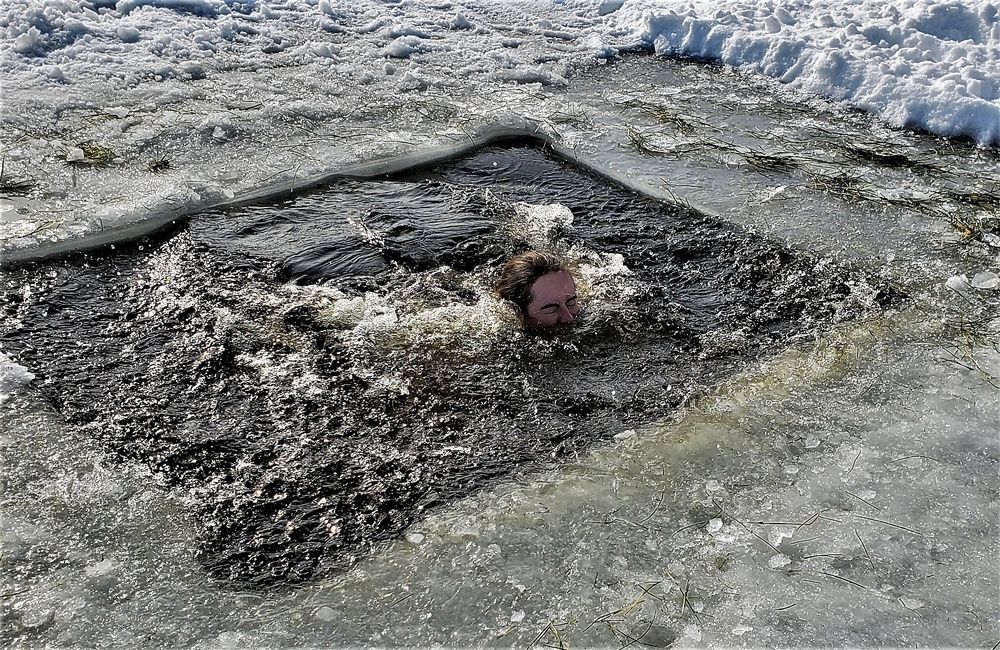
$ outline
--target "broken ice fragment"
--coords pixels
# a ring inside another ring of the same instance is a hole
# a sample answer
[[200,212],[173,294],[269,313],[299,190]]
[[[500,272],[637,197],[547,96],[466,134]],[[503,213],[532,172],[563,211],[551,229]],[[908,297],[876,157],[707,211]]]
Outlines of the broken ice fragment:
[[787,556],[783,554],[777,554],[769,557],[768,564],[769,568],[776,569],[786,566],[791,563],[791,559]]
[[783,526],[771,529],[768,534],[768,540],[770,544],[776,547],[780,545],[785,538],[791,538],[794,534],[794,528]]
[[950,277],[946,282],[947,287],[953,290],[961,292],[967,290],[969,283],[968,277],[964,274]]
[[35,376],[33,373],[29,372],[27,368],[18,364],[0,352],[0,404],[14,394],[19,388],[33,380]]
[[634,438],[636,435],[636,431],[632,429],[629,429],[615,435],[615,439],[619,441],[623,441],[630,438]]
[[55,617],[54,611],[50,609],[29,609],[21,615],[21,625],[24,629],[32,632],[36,634],[50,627],[54,623]]
[[90,577],[102,576],[108,574],[115,564],[109,559],[105,559],[85,567],[85,574]]
[[976,274],[971,281],[972,286],[977,289],[984,290],[991,290],[1000,286],[1000,276],[993,272],[989,271],[985,271]]

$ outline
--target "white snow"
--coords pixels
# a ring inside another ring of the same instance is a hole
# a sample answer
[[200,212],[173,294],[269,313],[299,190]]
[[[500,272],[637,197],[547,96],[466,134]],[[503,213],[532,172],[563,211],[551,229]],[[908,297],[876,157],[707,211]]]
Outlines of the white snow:
[[[449,85],[473,76],[491,82],[564,83],[562,64],[583,53],[600,59],[622,49],[651,48],[662,54],[682,54],[716,60],[776,78],[814,93],[843,100],[881,115],[894,124],[912,126],[947,135],[970,135],[983,144],[1000,142],[1000,19],[993,1],[881,0],[756,1],[734,0],[519,2],[398,3],[309,1],[272,2],[207,0],[122,0],[117,2],[54,0],[11,0],[0,15],[2,67],[9,88],[36,88],[36,104],[52,106],[64,102],[63,86],[69,85],[95,103],[103,102],[109,89],[135,88],[172,78],[195,79],[230,70],[276,70],[276,80],[268,75],[257,83],[278,86],[291,93],[317,73],[328,79],[377,81],[383,60],[419,58],[430,65],[419,72],[427,83]],[[547,53],[542,64],[517,56],[516,45],[528,41]]]
[[648,0],[626,3],[607,27],[663,54],[682,54],[713,59],[772,77],[816,94],[847,101],[859,108],[879,114],[894,125],[923,129],[948,136],[967,135],[984,144],[1000,141],[1000,76],[998,4],[984,1],[944,2],[933,0],[836,0],[769,2],[691,0],[684,2],[658,2]]

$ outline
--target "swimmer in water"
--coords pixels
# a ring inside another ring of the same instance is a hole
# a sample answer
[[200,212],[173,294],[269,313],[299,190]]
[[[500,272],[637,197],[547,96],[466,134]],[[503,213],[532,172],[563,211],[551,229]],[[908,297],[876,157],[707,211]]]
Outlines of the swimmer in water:
[[504,265],[496,290],[499,296],[514,303],[521,315],[524,329],[540,330],[559,327],[570,328],[580,310],[574,279],[563,259],[551,252],[531,250],[515,256]]

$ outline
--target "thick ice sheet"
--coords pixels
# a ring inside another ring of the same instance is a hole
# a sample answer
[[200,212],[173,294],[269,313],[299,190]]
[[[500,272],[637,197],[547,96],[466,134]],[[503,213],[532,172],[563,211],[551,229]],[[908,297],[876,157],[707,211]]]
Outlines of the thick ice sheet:
[[226,2],[222,0],[125,0],[121,1],[13,0],[0,9],[0,68],[4,73],[3,152],[5,179],[33,183],[31,191],[0,201],[0,256],[22,257],[26,251],[98,244],[183,216],[209,206],[297,187],[354,163],[426,148],[455,146],[482,126],[534,118],[534,125],[572,147],[582,134],[559,123],[560,97],[580,74],[632,50],[703,57],[776,78],[799,90],[845,101],[881,116],[890,124],[970,137],[984,145],[1000,141],[1000,67],[997,4],[981,0],[945,4],[927,1],[754,2],[474,2],[449,3]]
[[[929,0],[827,0],[809,3],[793,2],[616,0],[518,3],[473,1],[450,3],[231,2],[224,0],[122,0],[118,2],[51,0],[16,0],[8,4],[1,23],[4,29],[3,62],[9,86],[42,90],[35,103],[51,108],[64,102],[61,88],[85,86],[90,100],[106,105],[108,90],[137,87],[170,79],[200,79],[231,70],[276,70],[277,84],[293,97],[296,86],[316,79],[341,80],[389,89],[411,84],[445,86],[473,83],[534,82],[562,86],[574,61],[612,56],[618,48],[643,45],[665,54],[686,54],[713,59],[775,77],[821,95],[847,100],[892,122],[948,135],[969,135],[986,144],[1000,139],[1000,76],[998,7],[989,0],[941,3]],[[216,115],[201,125],[215,137],[229,137],[236,125]],[[525,60],[517,49],[524,42],[545,56]],[[392,62],[411,59],[431,69],[425,72]]]

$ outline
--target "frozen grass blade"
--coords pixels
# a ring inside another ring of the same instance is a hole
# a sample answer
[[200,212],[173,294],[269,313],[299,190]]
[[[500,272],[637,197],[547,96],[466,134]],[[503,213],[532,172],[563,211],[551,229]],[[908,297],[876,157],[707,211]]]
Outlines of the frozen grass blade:
[[880,519],[852,513],[854,517],[883,524],[906,531],[907,532],[923,537],[927,536],[920,532],[904,526]]
[[847,495],[863,503],[876,511],[880,511],[880,508],[879,508],[868,501],[857,495],[849,491],[845,491]]
[[881,580],[881,576],[879,575],[874,563],[873,559],[870,554],[865,543],[861,537],[859,532],[855,528],[854,532],[861,545],[869,564],[874,574]]
[[839,575],[823,571],[819,572],[823,575],[837,579],[853,585],[866,590],[869,588],[861,584]]

